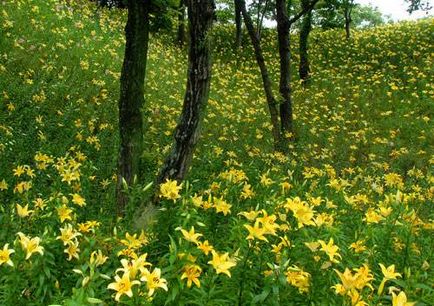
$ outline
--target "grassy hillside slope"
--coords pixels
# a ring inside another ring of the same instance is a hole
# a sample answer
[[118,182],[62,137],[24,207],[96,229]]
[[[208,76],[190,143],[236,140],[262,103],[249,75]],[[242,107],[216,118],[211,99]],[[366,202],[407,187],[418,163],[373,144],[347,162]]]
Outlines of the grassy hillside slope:
[[[117,121],[117,104],[120,70],[123,56],[125,12],[102,10],[87,1],[0,0],[0,248],[7,244],[16,251],[11,256],[14,268],[0,260],[0,305],[87,304],[91,296],[113,305],[112,290],[107,289],[120,265],[117,255],[148,254],[148,260],[162,269],[170,291],[156,290],[154,303],[213,305],[339,305],[363,300],[370,305],[390,305],[392,297],[386,287],[392,285],[403,290],[410,300],[425,305],[434,305],[433,279],[434,179],[434,72],[434,19],[397,24],[356,32],[350,42],[345,41],[343,31],[313,32],[311,39],[312,82],[307,90],[301,87],[294,69],[294,98],[297,141],[292,144],[288,155],[273,152],[270,123],[257,67],[247,42],[238,57],[231,53],[232,30],[216,27],[213,73],[209,106],[190,175],[180,190],[180,198],[163,200],[164,217],[151,227],[143,227],[147,220],[133,215],[147,201],[150,191],[141,189],[153,180],[172,142],[172,134],[182,105],[186,71],[186,50],[177,49],[166,35],[156,34],[152,37],[147,71],[145,116],[146,128],[144,154],[146,179],[131,190],[132,205],[125,222],[114,217],[114,185],[118,138]],[[177,227],[189,230],[193,225],[219,254],[227,252],[236,263],[229,275],[218,273],[210,262],[214,255],[203,253]],[[267,33],[263,39],[266,57],[277,91],[278,59],[273,33]],[[40,238],[45,251],[26,259],[17,232]],[[109,275],[110,280],[93,275],[89,284],[81,281],[89,274],[90,254],[99,249],[110,258],[94,270]],[[183,253],[193,255],[200,272],[201,287],[188,288],[181,277],[192,260]],[[347,267],[358,277],[358,285],[351,289],[330,288],[345,281],[336,271],[344,272]],[[379,265],[394,266],[401,276],[387,282],[383,293],[378,294],[384,275]],[[69,224],[82,234],[63,243],[57,237]],[[137,291],[147,294],[146,283],[135,287],[133,301],[124,296],[121,301],[144,304]],[[144,228],[148,240],[125,239],[126,232],[139,234]],[[81,251],[66,250],[75,242]],[[292,62],[297,63],[296,38]],[[83,275],[72,273],[72,269],[82,270]],[[258,229],[256,237],[248,226]]]

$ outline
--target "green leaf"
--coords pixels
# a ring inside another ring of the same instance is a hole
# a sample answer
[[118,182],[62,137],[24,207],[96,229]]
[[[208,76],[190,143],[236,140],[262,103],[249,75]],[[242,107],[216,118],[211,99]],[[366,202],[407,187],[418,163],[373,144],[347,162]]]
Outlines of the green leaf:
[[99,299],[90,297],[88,297],[87,300],[89,303],[94,304],[103,303],[103,301]]
[[427,290],[429,292],[433,292],[434,290],[434,289],[425,284],[419,283],[414,286],[417,288],[421,288],[419,289]]
[[252,303],[255,304],[255,303],[264,302],[265,300],[269,295],[271,291],[271,289],[270,288],[266,288],[261,294],[254,296],[253,300],[252,298]]

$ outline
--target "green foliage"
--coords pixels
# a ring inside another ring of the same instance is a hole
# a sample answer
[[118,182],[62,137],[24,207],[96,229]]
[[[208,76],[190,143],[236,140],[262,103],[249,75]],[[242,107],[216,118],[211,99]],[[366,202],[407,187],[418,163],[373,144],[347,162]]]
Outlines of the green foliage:
[[217,0],[216,3],[216,16],[217,22],[222,24],[233,23],[234,21],[234,11],[235,9],[234,4],[234,0]]
[[[172,29],[173,25],[173,21],[177,13],[176,9],[179,5],[179,0],[151,0],[150,3],[150,20],[151,32],[157,32],[160,30],[168,30]],[[127,9],[127,0],[98,0],[96,1],[102,8],[119,9]]]
[[177,13],[177,9],[179,5],[179,0],[152,0],[151,3],[151,9],[150,7],[151,17],[150,24],[151,28],[151,32],[155,32],[161,29],[164,30],[169,30],[173,28],[173,21]]
[[[327,0],[319,3],[314,11],[313,22],[315,25],[324,29],[340,28],[344,27],[345,19],[343,14],[344,4],[337,1],[331,1]],[[370,5],[361,5],[357,4],[353,6],[351,15],[352,21],[352,25],[355,27],[371,27],[378,26],[390,21],[389,17],[382,14],[377,7]]]
[[370,5],[362,5],[357,7],[353,10],[352,17],[354,26],[359,27],[373,27],[378,26],[391,21],[390,17],[384,15],[380,12],[378,8]]
[[409,12],[411,13],[418,10],[422,10],[427,11],[431,9],[432,9],[432,3],[428,0],[404,0],[409,4],[408,11]]
[[[118,139],[117,106],[119,91],[119,73],[123,58],[126,11],[98,9],[88,1],[20,0],[4,2],[0,12],[0,204],[0,305],[116,305],[115,276],[122,277],[129,271],[132,297],[119,295],[120,305],[339,305],[351,303],[349,294],[358,294],[368,305],[391,305],[390,289],[421,305],[432,305],[434,300],[432,239],[433,221],[433,156],[434,140],[432,100],[433,96],[433,19],[354,31],[352,41],[345,42],[343,30],[313,31],[311,39],[312,82],[306,90],[299,84],[294,70],[293,98],[295,109],[297,141],[291,144],[288,155],[273,152],[269,121],[257,68],[247,43],[235,58],[231,51],[233,27],[219,26],[213,30],[215,47],[212,86],[208,111],[190,176],[181,186],[175,182],[152,186],[156,173],[170,147],[173,131],[182,105],[187,64],[186,54],[170,44],[171,38],[156,34],[151,41],[147,74],[145,115],[144,181],[125,187],[130,199],[127,216],[119,220],[114,214],[114,193]],[[275,32],[265,29],[262,36],[264,53],[274,80],[278,77]],[[382,293],[377,293],[385,276],[379,263],[401,275],[386,281]],[[340,290],[344,275],[358,276],[353,290]],[[159,209],[149,205],[154,188],[160,188],[162,205]],[[150,301],[151,280],[157,281]],[[294,62],[299,58],[295,47],[291,54]],[[134,276],[133,263],[139,268]]]

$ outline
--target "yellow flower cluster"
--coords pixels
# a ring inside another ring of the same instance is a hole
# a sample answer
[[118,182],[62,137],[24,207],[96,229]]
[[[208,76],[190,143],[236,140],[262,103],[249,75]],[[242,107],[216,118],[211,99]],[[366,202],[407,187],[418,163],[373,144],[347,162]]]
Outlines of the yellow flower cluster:
[[164,278],[161,278],[161,270],[155,267],[152,272],[147,268],[152,266],[152,264],[146,261],[147,254],[143,254],[138,257],[135,253],[132,260],[124,259],[121,260],[122,268],[117,269],[115,273],[122,272],[121,278],[117,273],[115,276],[115,281],[109,284],[108,289],[116,290],[115,300],[119,301],[122,295],[126,295],[131,298],[134,295],[132,290],[134,285],[139,285],[143,282],[146,283],[147,290],[147,294],[150,298],[154,293],[156,289],[161,288],[168,291],[167,282]]
[[[189,242],[196,244],[197,248],[203,252],[207,256],[210,252],[212,255],[212,260],[207,262],[215,269],[217,274],[223,273],[231,277],[229,269],[236,266],[236,259],[229,257],[229,253],[224,253],[220,254],[214,250],[213,246],[209,244],[208,239],[203,242],[199,241],[199,238],[203,236],[201,233],[196,233],[193,226],[189,231],[181,228],[180,229],[184,239]],[[188,280],[192,280],[194,278],[194,282],[200,284],[200,282],[197,278],[200,275],[201,269],[198,265],[187,265],[185,268],[184,277],[181,278],[188,278]],[[197,277],[193,277],[195,274]]]

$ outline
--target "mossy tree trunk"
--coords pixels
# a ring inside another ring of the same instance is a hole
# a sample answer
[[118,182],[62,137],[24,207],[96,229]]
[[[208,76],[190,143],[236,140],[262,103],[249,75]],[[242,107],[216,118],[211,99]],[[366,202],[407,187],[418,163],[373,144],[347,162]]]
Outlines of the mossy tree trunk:
[[[308,43],[309,35],[311,31],[312,27],[312,11],[309,11],[303,18],[299,35],[299,52],[300,56],[299,69],[299,76],[305,86],[308,82],[310,71],[310,66],[308,52]],[[309,0],[302,0],[302,7],[305,8],[309,5]]]
[[125,30],[126,41],[124,58],[120,81],[119,116],[120,147],[119,149],[117,182],[116,193],[118,213],[122,215],[128,200],[127,196],[123,191],[123,180],[129,185],[132,184],[135,176],[140,176],[140,158],[142,153],[143,133],[143,121],[141,109],[144,103],[144,86],[149,36],[149,1],[145,0],[141,1],[127,0],[128,18]]
[[242,13],[243,19],[245,24],[251,41],[254,49],[255,58],[260,69],[263,85],[270,114],[271,118],[273,139],[274,139],[274,146],[278,150],[281,142],[281,137],[279,125],[279,113],[274,95],[272,89],[272,85],[266,65],[261,46],[259,38],[254,28],[252,20],[250,16],[247,11],[246,6],[245,0],[236,0],[240,6]]
[[200,124],[204,116],[204,111],[208,101],[211,77],[211,59],[210,32],[215,14],[215,5],[214,0],[205,0],[199,1],[191,0],[187,0],[190,42],[188,59],[189,63],[188,69],[187,84],[182,113],[175,131],[174,138],[174,143],[171,152],[167,158],[157,179],[157,186],[167,179],[183,180],[186,175],[193,157],[193,153],[199,137],[200,128]]

